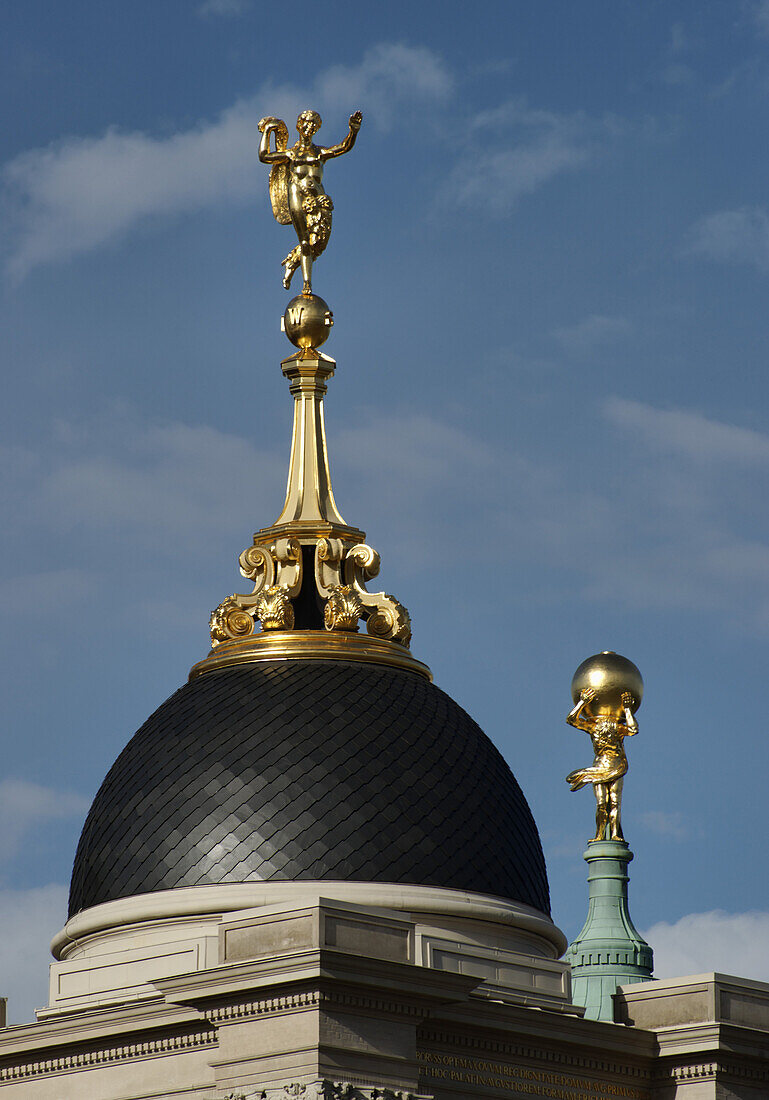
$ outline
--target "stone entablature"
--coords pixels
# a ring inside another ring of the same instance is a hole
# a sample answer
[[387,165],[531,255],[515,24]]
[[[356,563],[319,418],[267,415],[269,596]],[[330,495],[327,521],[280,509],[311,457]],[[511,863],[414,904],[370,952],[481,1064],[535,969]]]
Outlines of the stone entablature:
[[669,1044],[682,1041],[681,1029],[706,1026],[712,1024],[737,1025],[769,1033],[769,983],[761,982],[714,973],[664,979],[621,987],[616,998],[616,1018],[620,1022],[659,1031],[665,1028],[665,1041]]
[[615,996],[615,1016],[619,1022],[655,1032],[659,1047],[659,1060],[653,1076],[658,1096],[697,1100],[765,1100],[769,1095],[769,984],[715,973],[700,975],[646,982],[620,988]]
[[[400,905],[376,906],[291,892],[277,904],[176,914],[189,934],[201,935],[199,921],[216,917],[204,968],[129,983],[124,989],[47,1009],[36,1024],[0,1030],[0,1094],[19,1100],[473,1100],[535,1100],[764,1100],[769,1093],[769,986],[711,975],[687,980],[639,984],[617,993],[617,1007],[634,1025],[589,1020],[557,990],[536,984],[558,973],[552,936],[539,932],[535,917],[522,911],[517,924],[497,899],[443,896],[445,913],[436,912],[436,896],[453,892],[425,891],[417,913],[414,894],[400,894]],[[119,966],[124,936],[142,937],[153,961],[171,922],[167,897],[162,915],[119,927],[114,912],[82,915],[59,950],[84,963]],[[439,943],[452,944],[467,973],[435,966]],[[502,974],[491,966],[528,968],[529,981],[510,973],[511,985],[495,984]],[[540,951],[526,956],[523,944]]]

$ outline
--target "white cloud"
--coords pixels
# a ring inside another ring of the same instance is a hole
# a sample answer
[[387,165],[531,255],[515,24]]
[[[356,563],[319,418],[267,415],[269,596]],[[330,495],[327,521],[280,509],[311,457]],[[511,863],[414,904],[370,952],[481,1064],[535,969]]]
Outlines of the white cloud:
[[22,780],[6,779],[0,781],[0,859],[10,859],[16,854],[24,838],[37,827],[46,822],[67,819],[85,814],[89,807],[88,801],[78,794],[49,788]]
[[436,485],[445,481],[448,473],[454,483],[457,471],[463,469],[472,474],[488,467],[495,457],[487,444],[461,429],[424,414],[411,414],[373,420],[365,425],[338,432],[334,448],[335,452],[352,466],[362,468],[369,476],[397,486],[399,493],[422,495],[431,492]]
[[0,608],[4,615],[15,616],[27,614],[30,607],[42,607],[54,605],[60,607],[81,603],[94,589],[94,578],[81,568],[63,568],[3,578],[0,582]]
[[769,982],[769,913],[760,911],[735,914],[715,910],[710,912],[688,915],[673,923],[661,922],[655,924],[642,934],[654,949],[654,973],[657,978],[673,977],[712,972]]
[[686,27],[680,22],[676,22],[671,26],[669,41],[664,52],[665,56],[658,78],[665,84],[673,86],[691,83],[695,77],[693,69],[687,64],[681,60],[682,56],[692,49],[692,40]]
[[205,0],[199,6],[197,10],[198,14],[203,17],[215,16],[230,17],[238,16],[246,13],[251,7],[251,0]]
[[676,56],[686,52],[690,47],[690,38],[687,30],[682,22],[676,21],[671,25],[668,49],[670,56]]
[[764,208],[756,206],[718,212],[708,215],[695,224],[690,231],[686,248],[688,252],[718,261],[750,264],[762,270],[769,270],[769,215]]
[[160,542],[173,538],[180,539],[211,527],[224,526],[243,510],[245,501],[258,514],[272,496],[271,490],[283,480],[285,459],[257,450],[247,439],[206,426],[178,423],[139,425],[128,422],[113,425],[114,432],[112,440],[86,435],[76,447],[59,449],[56,461],[40,485],[43,510],[56,514],[61,525],[86,524],[93,527],[124,527],[149,533]]
[[741,427],[714,420],[692,411],[658,409],[643,403],[610,397],[604,404],[604,416],[619,428],[632,431],[656,449],[685,455],[690,459],[712,462],[733,462],[764,465],[769,463],[769,436],[751,429]]
[[565,114],[533,109],[519,101],[510,101],[488,111],[479,113],[469,120],[470,140],[475,146],[483,145],[482,156],[475,150],[462,157],[450,173],[442,195],[443,201],[449,204],[468,206],[497,213],[509,212],[519,199],[562,173],[585,167],[594,159],[601,144],[617,127],[613,120],[598,122],[581,113]]
[[[30,571],[19,576],[19,555],[8,547],[3,562],[8,579],[0,585],[0,617],[7,636],[23,637],[37,652],[48,643],[29,607],[43,608],[49,626],[68,637],[85,633],[92,638],[105,628],[105,606],[110,621],[158,636],[200,630],[204,638],[208,613],[228,592],[249,588],[238,572],[237,555],[251,540],[253,529],[276,518],[284,496],[287,453],[259,450],[248,440],[202,425],[144,423],[134,416],[112,410],[81,425],[60,423],[40,434],[40,451],[19,466],[14,479],[0,485],[0,503],[15,516],[15,536],[31,541],[21,558]],[[35,539],[41,523],[57,531],[55,550],[58,561],[78,563],[76,567],[45,568],[52,547]],[[211,589],[211,561],[221,578]],[[53,660],[46,650],[40,659]],[[79,614],[71,616],[76,601]]]
[[[387,568],[434,570],[436,545],[471,545],[480,529],[532,578],[523,599],[558,599],[560,592],[626,609],[702,609],[752,631],[769,629],[769,532],[756,505],[769,474],[769,438],[750,429],[718,422],[688,410],[664,410],[614,397],[605,403],[593,427],[615,451],[616,467],[608,477],[603,463],[574,486],[572,467],[554,455],[521,450],[513,439],[497,448],[462,423],[397,409],[361,415],[355,427],[336,433],[330,453],[337,500],[346,520],[367,528]],[[81,426],[63,422],[40,434],[42,453],[17,461],[16,488],[7,487],[18,530],[35,528],[43,518],[59,532],[60,545],[78,570],[30,573],[29,583],[38,593],[79,585],[85,602],[116,576],[137,587],[125,607],[163,620],[162,600],[170,600],[180,625],[209,600],[196,572],[200,560],[224,553],[227,565],[248,540],[250,522],[268,523],[279,511],[285,483],[286,452],[259,450],[248,440],[204,425],[146,423],[114,410]],[[156,592],[146,569],[154,554],[176,558],[190,588],[182,602],[170,591]],[[571,542],[564,574],[564,529],[580,532]]]
[[143,133],[125,133],[112,129],[99,138],[70,138],[47,147],[20,154],[3,169],[3,181],[14,215],[15,247],[7,265],[13,277],[22,277],[36,265],[85,252],[120,237],[133,225],[151,216],[176,214],[216,203],[249,200],[258,193],[259,174],[254,107],[242,101],[223,112],[217,120],[167,138],[155,138]]
[[[14,479],[0,487],[6,506],[13,508],[18,528],[35,528],[44,519],[70,540],[73,534],[106,532],[116,546],[102,566],[111,572],[119,568],[120,547],[130,545],[132,556],[138,551],[158,550],[169,555],[192,554],[216,541],[234,537],[256,517],[278,513],[285,485],[286,454],[259,450],[248,439],[204,425],[190,425],[179,422],[143,422],[127,410],[113,409],[83,425],[60,421],[41,437],[41,451],[18,459]],[[42,595],[50,584],[51,597],[68,586],[85,598],[96,580],[82,563],[76,569],[42,570],[8,585],[6,611],[13,611],[20,598],[15,588],[22,583]],[[95,552],[101,559],[102,548],[97,544]]]
[[757,503],[769,490],[769,435],[712,419],[688,410],[659,410],[642,403],[613,398],[604,403],[603,415],[615,428],[628,465],[623,467],[621,498],[615,502],[616,528],[624,531],[624,538],[608,534],[615,551],[606,554],[589,590],[597,598],[608,598],[612,590],[622,593],[637,606],[698,609],[722,614],[734,625],[763,633],[769,628],[769,530]]
[[597,346],[615,341],[628,334],[633,329],[628,319],[597,314],[591,314],[572,326],[561,327],[552,332],[555,338],[566,350],[582,352],[588,351]]
[[2,177],[6,215],[5,238],[12,241],[6,268],[13,277],[21,278],[38,264],[64,259],[113,242],[139,223],[221,204],[264,200],[267,192],[264,166],[259,164],[257,122],[263,114],[281,114],[290,120],[310,102],[322,112],[363,108],[367,121],[384,128],[390,125],[397,110],[409,112],[448,95],[452,82],[441,60],[427,49],[382,43],[369,50],[358,65],[335,66],[320,73],[312,88],[264,86],[256,95],[236,102],[212,121],[201,121],[190,129],[159,138],[142,132],[126,133],[113,128],[98,137],[73,137],[21,154],[4,166]]
[[[373,499],[388,518],[385,535],[392,540],[385,560],[416,569],[431,563],[436,545],[470,546],[478,529],[486,532],[491,543],[505,545],[509,561],[528,570],[527,600],[553,600],[563,591],[588,601],[649,613],[651,609],[709,612],[741,630],[764,633],[769,627],[769,529],[755,504],[769,475],[769,439],[749,429],[721,423],[688,411],[664,410],[615,398],[605,404],[594,431],[599,434],[609,425],[604,447],[614,447],[615,463],[610,473],[603,462],[575,484],[569,463],[554,456],[520,452],[514,442],[494,449],[482,436],[433,417],[391,414],[386,419],[376,416],[334,439],[335,481],[342,510],[350,521],[366,525]],[[647,821],[648,828],[677,830],[674,819],[658,817]],[[569,554],[564,562],[564,531],[579,532],[569,543]],[[375,546],[382,540],[374,527],[370,533]],[[751,478],[745,478],[745,463],[751,463]]]
[[769,37],[769,0],[757,0],[757,3],[751,5],[749,10],[755,25],[760,35]]
[[569,860],[566,870],[559,868],[559,875],[566,872],[582,874],[578,859],[585,849],[585,839],[579,834],[562,832],[558,833],[553,830],[540,829],[540,835],[545,853],[548,866],[552,860],[559,859]]
[[681,63],[670,63],[664,67],[659,77],[663,83],[672,86],[677,86],[689,84],[694,80],[695,76],[693,69],[688,65]]
[[692,834],[689,824],[682,813],[675,811],[671,812],[659,811],[646,811],[639,816],[643,825],[653,833],[675,840],[684,840]]
[[[454,542],[457,527],[456,502],[462,500],[464,514],[483,505],[482,487],[488,483],[495,456],[486,443],[460,428],[427,415],[406,413],[394,409],[390,415],[372,417],[358,427],[337,433],[333,446],[335,485],[345,487],[336,497],[347,521],[364,524],[377,518],[377,527],[398,531],[394,549],[402,568],[415,568],[434,561],[436,549],[445,538]],[[440,503],[444,494],[451,494],[445,504]],[[372,539],[377,542],[377,530],[372,528]]]
[[313,96],[321,104],[320,109],[348,112],[359,106],[382,127],[389,127],[394,122],[395,112],[412,114],[428,102],[442,102],[452,93],[453,81],[443,61],[429,49],[396,44],[379,44],[368,50],[359,64],[351,66],[338,65],[321,72],[315,82]]
[[67,887],[58,883],[24,890],[0,890],[0,926],[4,930],[0,942],[0,996],[8,996],[8,1024],[26,1023],[34,1020],[34,1010],[48,1004],[48,969],[51,959],[49,947],[54,934],[65,924],[67,913]]

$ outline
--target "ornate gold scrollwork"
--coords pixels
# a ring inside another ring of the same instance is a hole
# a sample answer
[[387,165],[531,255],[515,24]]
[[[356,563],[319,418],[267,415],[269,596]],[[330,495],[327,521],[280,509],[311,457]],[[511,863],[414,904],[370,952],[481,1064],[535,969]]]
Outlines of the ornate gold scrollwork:
[[[252,545],[242,552],[239,557],[240,572],[245,577],[254,581],[255,587],[250,596],[257,594],[264,586],[274,583],[275,565],[272,555],[263,547]],[[242,599],[248,598],[242,595]]]
[[298,540],[292,537],[278,538],[271,546],[271,552],[276,564],[277,572],[276,582],[288,590],[289,595],[293,598],[299,593],[302,583],[302,555],[301,546]]
[[358,544],[348,551],[345,561],[345,580],[354,586],[360,598],[367,620],[366,624],[368,633],[373,636],[398,642],[405,646],[409,645],[411,638],[411,623],[407,608],[386,592],[370,593],[365,588],[366,581],[376,576],[379,572],[380,556],[373,548],[365,544]]
[[408,647],[411,639],[411,621],[407,608],[390,595],[383,592],[374,594],[380,605],[377,609],[367,620],[367,632],[373,636],[390,639],[398,642]]
[[240,607],[238,594],[229,595],[210,615],[210,628],[213,647],[227,640],[246,637],[253,633],[254,625],[253,612]]
[[[318,541],[315,562],[316,583],[320,594],[330,602],[335,593],[341,589],[354,591],[360,604],[359,617],[365,618],[368,634],[408,646],[411,638],[411,624],[407,609],[392,596],[384,592],[370,593],[366,590],[365,583],[379,573],[380,555],[370,546],[341,539],[323,538]],[[336,621],[341,598],[335,596],[331,611],[327,602],[326,622],[328,629],[354,629],[350,626],[328,625]]]
[[256,601],[255,612],[259,619],[263,630],[290,630],[294,628],[294,612],[287,586],[275,584],[264,589]]
[[362,584],[378,575],[381,561],[379,553],[372,547],[362,542],[351,548],[347,555],[347,574],[354,570],[359,583]]
[[343,583],[342,570],[342,562],[349,548],[355,544],[338,538],[320,538],[316,544],[315,565],[315,574],[316,584],[319,594],[328,600],[334,588]]
[[245,638],[253,633],[256,616],[260,620],[263,629],[294,629],[294,615],[290,598],[298,594],[302,581],[302,562],[301,547],[298,540],[289,537],[277,539],[269,548],[252,544],[238,556],[241,574],[255,583],[251,593],[236,593],[226,598],[211,615],[210,624],[212,643],[214,647],[228,640]]
[[353,585],[337,585],[332,589],[324,610],[324,621],[327,630],[358,631],[358,623],[363,611],[362,601]]
[[[315,562],[315,580],[318,594],[327,601],[324,613],[326,630],[357,632],[359,620],[364,618],[368,635],[408,647],[411,639],[411,624],[407,609],[394,597],[384,592],[368,593],[365,583],[379,573],[380,555],[370,546],[345,538],[320,537],[316,543]],[[263,630],[292,630],[295,624],[291,600],[299,594],[303,579],[302,548],[297,538],[280,537],[267,546],[252,545],[240,554],[239,563],[242,574],[255,582],[251,593],[230,595],[211,616],[212,645],[216,646],[227,640],[244,638],[253,633],[255,617],[259,619]]]

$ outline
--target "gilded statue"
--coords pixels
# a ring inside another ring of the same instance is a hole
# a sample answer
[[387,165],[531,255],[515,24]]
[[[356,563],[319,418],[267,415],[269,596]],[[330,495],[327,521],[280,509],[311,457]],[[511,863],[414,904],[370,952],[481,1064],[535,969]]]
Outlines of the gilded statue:
[[[259,149],[259,160],[271,165],[269,188],[274,217],[281,224],[293,224],[299,243],[289,253],[283,262],[284,272],[283,285],[288,290],[295,270],[301,266],[304,295],[312,294],[312,262],[326,249],[331,231],[333,203],[323,188],[323,169],[326,161],[348,152],[354,145],[362,123],[361,111],[357,111],[350,116],[348,135],[338,144],[327,148],[314,144],[313,139],[321,125],[321,116],[315,110],[306,110],[299,115],[296,126],[300,139],[288,149],[288,129],[284,121],[273,117],[263,118],[258,125],[262,136]],[[275,148],[271,150],[271,134],[275,134]]]
[[590,708],[598,693],[595,688],[587,687],[581,690],[579,699],[565,720],[571,725],[590,734],[595,755],[592,766],[574,770],[565,778],[573,792],[589,783],[593,785],[597,804],[595,841],[607,839],[624,841],[621,824],[621,802],[623,778],[629,768],[623,742],[625,737],[637,735],[638,725],[633,712],[636,701],[631,693],[626,691],[621,694],[621,709],[620,713],[592,715]]

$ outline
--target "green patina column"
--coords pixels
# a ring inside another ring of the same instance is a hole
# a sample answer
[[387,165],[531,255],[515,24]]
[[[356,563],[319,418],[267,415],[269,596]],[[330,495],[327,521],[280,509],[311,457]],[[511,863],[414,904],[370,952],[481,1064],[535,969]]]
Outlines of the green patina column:
[[653,952],[635,928],[630,917],[628,901],[628,865],[634,856],[624,840],[592,840],[583,856],[588,864],[589,908],[585,925],[563,957],[571,963],[573,984],[572,1001],[585,1007],[587,1018],[614,1021],[612,996],[620,985],[650,980],[653,968]]
[[641,704],[644,687],[640,671],[630,660],[608,649],[583,661],[572,678],[571,693],[574,704],[566,719],[568,724],[589,734],[594,752],[593,764],[570,771],[566,780],[573,792],[591,784],[596,798],[596,833],[583,857],[588,864],[589,908],[585,925],[564,956],[572,965],[573,1003],[584,1006],[587,1018],[614,1021],[613,997],[619,985],[649,980],[652,976],[653,952],[634,927],[628,908],[628,865],[633,857],[624,839],[620,820],[623,780],[629,767],[623,741],[639,733],[635,713]]

